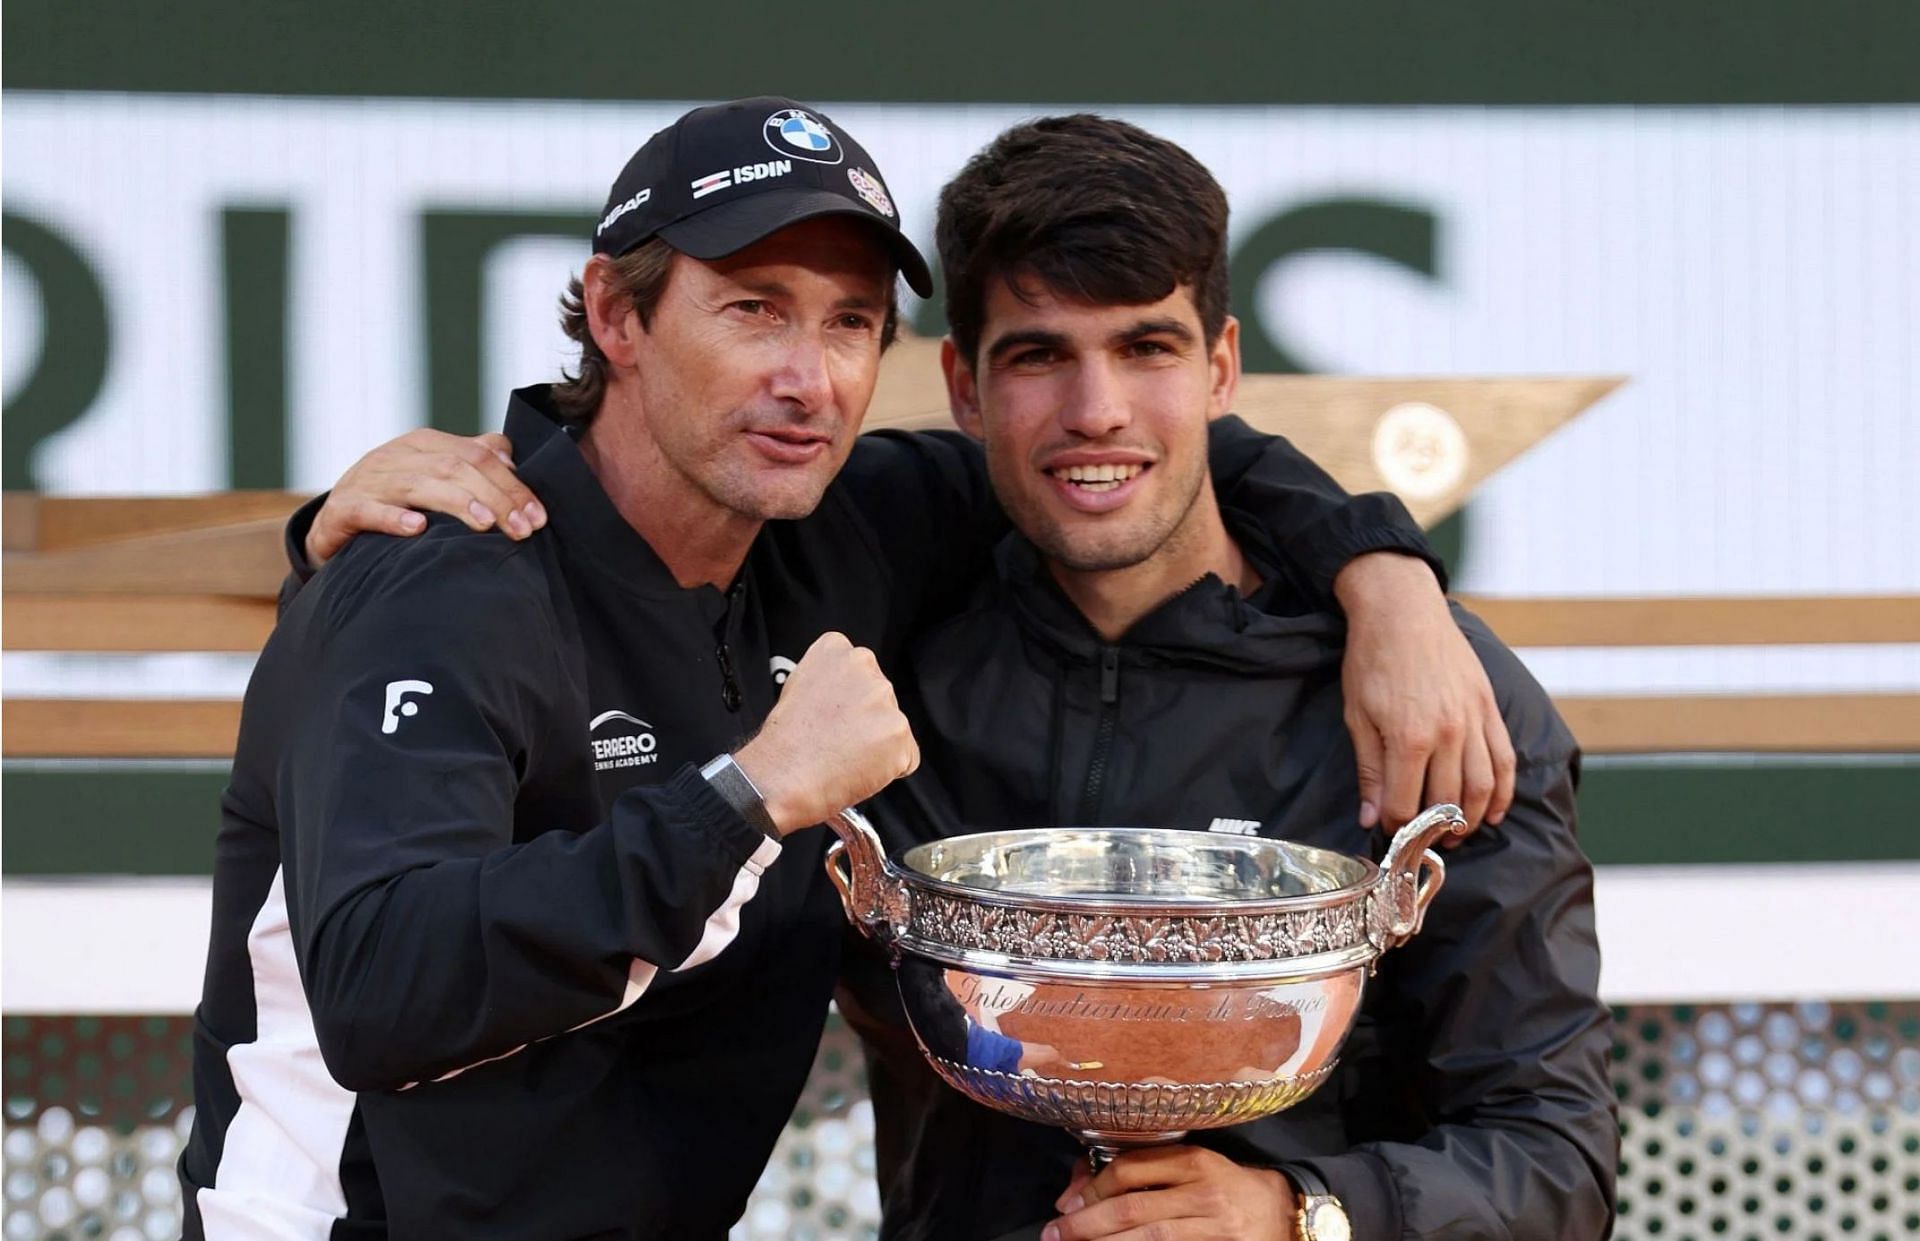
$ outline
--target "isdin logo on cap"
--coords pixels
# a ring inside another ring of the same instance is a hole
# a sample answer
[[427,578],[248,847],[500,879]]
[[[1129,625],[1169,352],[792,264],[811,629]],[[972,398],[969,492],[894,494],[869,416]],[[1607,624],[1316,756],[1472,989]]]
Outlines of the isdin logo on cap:
[[763,135],[769,146],[779,154],[821,164],[834,165],[842,162],[843,150],[835,135],[819,118],[801,108],[779,110],[768,118],[763,128]]

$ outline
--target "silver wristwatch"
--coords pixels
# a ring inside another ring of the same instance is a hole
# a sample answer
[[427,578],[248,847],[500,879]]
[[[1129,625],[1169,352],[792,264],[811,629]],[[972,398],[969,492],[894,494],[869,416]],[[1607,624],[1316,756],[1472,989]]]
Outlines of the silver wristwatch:
[[718,795],[751,825],[776,842],[781,841],[781,834],[772,819],[760,792],[730,753],[723,753],[702,767],[700,773]]
[[1307,1169],[1289,1166],[1282,1170],[1297,1189],[1297,1206],[1295,1225],[1297,1241],[1352,1241],[1351,1223],[1340,1201],[1318,1175]]

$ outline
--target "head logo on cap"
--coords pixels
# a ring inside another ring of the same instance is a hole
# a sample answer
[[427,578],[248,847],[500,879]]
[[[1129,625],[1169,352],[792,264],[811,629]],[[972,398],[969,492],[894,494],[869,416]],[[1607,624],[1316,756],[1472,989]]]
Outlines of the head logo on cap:
[[842,148],[832,131],[817,117],[801,109],[794,108],[777,111],[766,120],[763,132],[768,145],[781,155],[795,157],[812,162],[831,165],[839,164],[843,158]]
[[896,214],[889,196],[878,177],[862,168],[855,167],[848,170],[849,181],[863,200],[886,217],[891,218]]

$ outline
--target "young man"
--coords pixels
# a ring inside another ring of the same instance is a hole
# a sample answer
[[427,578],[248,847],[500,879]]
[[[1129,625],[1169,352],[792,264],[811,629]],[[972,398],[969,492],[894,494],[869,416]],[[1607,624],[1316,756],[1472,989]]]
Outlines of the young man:
[[[997,581],[959,615],[915,643],[901,695],[927,759],[921,773],[890,786],[870,808],[892,852],[946,833],[948,826],[1145,825],[1251,832],[1377,857],[1377,840],[1350,813],[1359,777],[1342,722],[1342,623],[1306,593],[1234,498],[1217,499],[1204,465],[1209,423],[1230,408],[1239,371],[1237,324],[1226,313],[1225,194],[1183,149],[1117,121],[1073,115],[1006,131],[942,191],[937,235],[952,333],[941,352],[956,421],[984,444],[994,489],[1017,528],[997,553]],[[934,1081],[910,1042],[885,968],[851,962],[843,1007],[870,1038],[888,1237],[961,1239],[1040,1234],[1050,1241],[1116,1237],[1498,1241],[1514,1237],[1595,1241],[1609,1233],[1616,1143],[1588,866],[1574,837],[1577,747],[1537,683],[1475,618],[1457,615],[1486,666],[1520,757],[1515,803],[1500,829],[1480,832],[1449,856],[1447,879],[1417,938],[1383,958],[1337,1073],[1306,1103],[1255,1124],[1195,1133],[1188,1145],[1128,1154],[1090,1181],[1071,1138],[985,1109]]]
[[[816,112],[772,97],[695,110],[645,144],[616,181],[566,321],[584,351],[577,377],[515,394],[507,432],[546,511],[504,503],[520,542],[437,521],[418,539],[362,539],[291,602],[250,686],[215,869],[215,915],[196,1066],[197,1127],[181,1164],[191,1236],[719,1236],[738,1215],[804,1079],[836,971],[842,919],[820,876],[821,833],[791,834],[914,767],[915,745],[876,666],[978,574],[999,523],[976,455],[939,436],[854,440],[893,321],[893,273],[928,292],[926,264],[898,232],[885,186],[863,150]],[[1417,535],[1375,526],[1280,446],[1228,429],[1215,454],[1267,488],[1252,501],[1314,530],[1304,573],[1329,580],[1356,549],[1421,546]],[[485,463],[437,466],[457,485],[481,488]]]

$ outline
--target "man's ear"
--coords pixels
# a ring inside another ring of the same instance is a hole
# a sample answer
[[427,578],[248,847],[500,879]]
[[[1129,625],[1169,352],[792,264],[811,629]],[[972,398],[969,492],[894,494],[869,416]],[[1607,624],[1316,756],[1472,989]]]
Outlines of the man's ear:
[[978,440],[984,440],[984,430],[980,408],[977,382],[971,365],[961,358],[952,336],[942,338],[940,361],[947,388],[951,413],[958,427],[969,436]]
[[1210,350],[1211,385],[1208,414],[1209,421],[1232,411],[1241,370],[1241,359],[1239,341],[1239,324],[1237,318],[1229,315],[1225,320],[1221,331]]
[[582,274],[582,298],[592,338],[612,365],[619,368],[630,368],[636,365],[636,338],[643,331],[636,308],[620,288],[613,260],[604,255],[596,254],[590,258]]

